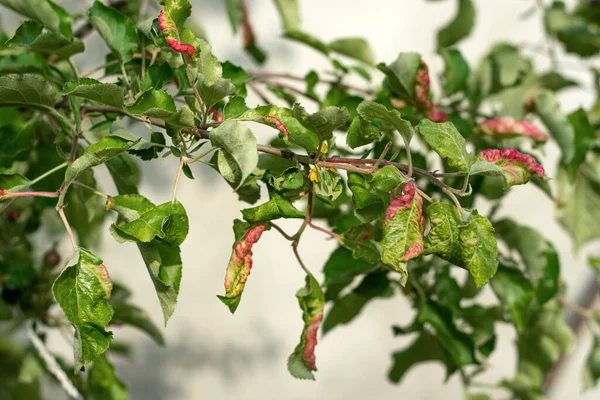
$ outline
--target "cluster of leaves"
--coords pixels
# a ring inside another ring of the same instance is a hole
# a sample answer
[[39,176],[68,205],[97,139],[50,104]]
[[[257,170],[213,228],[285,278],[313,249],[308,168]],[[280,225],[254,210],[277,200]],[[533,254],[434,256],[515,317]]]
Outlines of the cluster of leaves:
[[[301,379],[314,379],[318,335],[355,319],[371,300],[403,295],[415,308],[415,320],[406,327],[393,327],[396,335],[416,335],[410,346],[394,353],[389,378],[397,383],[414,364],[432,360],[442,362],[449,376],[459,371],[467,389],[495,349],[497,323],[510,323],[516,329],[519,358],[516,377],[496,383],[521,399],[541,398],[545,375],[573,343],[573,334],[565,321],[559,258],[554,246],[538,231],[513,220],[481,215],[473,206],[482,199],[493,203],[496,211],[510,188],[530,182],[557,202],[557,217],[578,247],[600,236],[592,221],[600,204],[600,153],[596,133],[600,125],[600,107],[563,114],[555,92],[577,84],[554,71],[539,73],[518,47],[505,43],[495,44],[476,67],[471,67],[455,45],[472,32],[476,13],[472,0],[458,0],[458,13],[438,34],[438,50],[445,63],[439,97],[432,94],[427,64],[418,53],[400,53],[394,62],[378,64],[366,40],[348,37],[326,43],[302,30],[297,0],[275,0],[283,22],[283,37],[312,47],[330,60],[332,69],[320,74],[312,70],[304,77],[248,71],[227,61],[220,62],[200,33],[187,22],[192,10],[188,0],[165,0],[147,20],[137,1],[115,3],[114,8],[96,0],[74,32],[74,18],[50,0],[0,0],[0,4],[26,17],[12,37],[0,32],[0,316],[7,328],[0,338],[0,379],[7,392],[40,396],[39,377],[49,373],[68,393],[93,398],[125,399],[128,393],[105,354],[123,349],[112,344],[111,324],[132,324],[163,345],[161,333],[145,312],[130,302],[127,288],[110,280],[109,269],[95,253],[104,220],[114,214],[109,233],[120,243],[135,242],[154,285],[167,324],[176,307],[183,267],[180,248],[190,228],[186,210],[176,197],[181,175],[194,180],[191,165],[199,161],[215,170],[248,206],[234,222],[234,242],[225,275],[225,294],[217,296],[233,314],[239,306],[253,265],[253,248],[263,234],[279,233],[289,240],[307,279],[297,295],[304,323],[299,343],[287,361],[290,374]],[[548,36],[583,57],[597,54],[600,41],[596,3],[582,2],[574,11],[557,2],[542,10]],[[137,192],[140,176],[138,162],[168,157],[179,159],[171,201],[158,205]],[[317,229],[340,243],[325,263],[322,284],[301,260],[299,244],[305,229]],[[225,1],[234,32],[242,30],[245,50],[259,63],[267,56],[258,46],[245,1]],[[110,49],[105,65],[82,75],[70,57],[85,51],[83,37],[96,32]],[[44,345],[44,331],[73,327],[74,363],[57,359]],[[32,236],[42,230],[59,239],[66,231],[73,245],[73,255],[62,255],[50,244],[41,260],[34,257]],[[556,178],[551,186],[538,159],[548,139],[556,140],[562,153]],[[600,376],[600,341],[597,337],[585,371],[586,387],[592,387]],[[94,178],[94,167],[106,165],[119,193],[104,194]],[[277,133],[268,144],[260,144],[245,122],[261,123]],[[282,218],[299,220],[299,231],[289,235],[274,222]],[[13,337],[30,329],[31,346],[18,346]],[[496,296],[496,304],[477,302],[488,286]],[[361,76],[367,88],[355,87],[343,81],[349,75]],[[148,127],[147,135],[133,134],[130,123]],[[250,89],[265,104],[247,105]],[[296,101],[299,94],[312,103],[313,113]],[[578,310],[592,321],[600,318],[590,310]],[[266,186],[269,198],[260,202],[261,188]],[[465,279],[457,279],[458,268],[468,271]],[[298,80],[303,88],[286,83]]]

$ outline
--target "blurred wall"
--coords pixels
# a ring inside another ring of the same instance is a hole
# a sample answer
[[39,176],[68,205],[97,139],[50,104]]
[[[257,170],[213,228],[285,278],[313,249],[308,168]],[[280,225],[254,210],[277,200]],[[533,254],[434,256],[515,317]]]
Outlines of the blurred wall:
[[[182,247],[184,270],[178,307],[164,332],[168,343],[167,347],[160,348],[136,330],[119,328],[114,330],[116,340],[132,343],[132,359],[115,359],[117,369],[129,387],[132,399],[326,399],[335,400],[404,398],[411,399],[464,399],[464,393],[457,375],[444,384],[445,371],[441,365],[428,363],[412,369],[400,385],[392,385],[386,378],[392,353],[412,341],[412,337],[392,337],[391,324],[407,324],[414,315],[403,296],[373,301],[356,321],[347,326],[340,326],[318,341],[317,354],[319,371],[316,382],[297,381],[286,371],[286,360],[298,342],[302,323],[294,292],[303,285],[303,274],[287,242],[274,232],[267,233],[255,248],[255,266],[245,290],[243,302],[233,317],[214,295],[222,292],[223,279],[233,240],[232,223],[243,206],[228,185],[209,168],[193,164],[195,180],[182,179],[177,198],[186,206],[191,223],[189,236]],[[454,15],[455,1],[393,0],[300,0],[304,19],[303,28],[326,41],[345,36],[361,36],[368,39],[379,61],[392,62],[399,51],[419,51],[430,66],[435,90],[437,77],[443,68],[441,58],[435,54],[435,32]],[[459,47],[473,66],[494,42],[503,40],[534,45],[544,43],[540,15],[523,21],[520,16],[534,4],[534,0],[479,0],[476,29]],[[573,294],[585,279],[585,255],[592,249],[588,246],[579,256],[572,255],[572,244],[553,218],[554,205],[533,186],[513,188],[499,213],[517,219],[524,224],[539,227],[558,248],[562,263],[562,275]],[[273,72],[290,72],[303,75],[310,69],[321,70],[329,68],[328,62],[318,53],[304,46],[281,39],[280,21],[272,0],[248,0],[251,19],[261,46],[268,50],[270,58],[261,69]],[[162,317],[156,296],[136,246],[116,243],[106,229],[100,252],[114,280],[127,282],[134,293],[134,301],[150,312],[156,322],[161,323]],[[193,16],[205,30],[217,56],[253,70],[259,69],[241,50],[241,37],[233,37],[222,0],[191,0],[194,6]],[[600,389],[581,394],[581,367],[591,342],[587,333],[566,366],[553,394],[554,399],[600,399]],[[140,191],[156,203],[169,200],[176,167],[175,159],[144,164]],[[516,362],[513,343],[514,333],[509,326],[498,328],[499,343],[490,361],[493,370],[477,380],[491,383],[513,375]],[[320,270],[335,244],[320,233],[309,230],[302,239],[300,249],[306,264],[320,278]],[[102,63],[106,48],[96,36],[85,41],[88,48],[98,48],[98,53],[78,57],[79,69],[86,71]],[[592,103],[591,91],[568,90],[561,97],[566,112]],[[562,56],[561,68],[566,75],[582,80],[588,79],[569,57]],[[544,163],[550,176],[554,176],[558,150],[555,144],[549,144]],[[49,345],[71,358],[70,349],[61,337],[53,337]],[[260,142],[267,142],[273,132],[256,127],[255,132]],[[115,193],[105,171],[98,167],[106,192]],[[548,68],[546,56],[532,53],[539,69]],[[281,223],[291,233],[299,222]],[[92,1],[70,2],[79,8]],[[507,392],[497,391],[498,398],[508,398]],[[485,212],[488,204],[477,204]],[[483,298],[494,300],[488,293]]]

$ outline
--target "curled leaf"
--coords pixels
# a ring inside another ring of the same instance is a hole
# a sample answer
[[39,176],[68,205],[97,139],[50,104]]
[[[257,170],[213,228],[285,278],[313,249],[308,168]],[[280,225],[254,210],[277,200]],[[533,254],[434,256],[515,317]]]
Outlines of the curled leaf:
[[166,41],[170,48],[176,52],[188,54],[192,56],[196,54],[196,48],[192,45],[183,42],[181,37],[184,30],[183,25],[185,21],[191,14],[191,6],[188,0],[166,0],[164,9],[159,12],[158,19],[158,26],[162,31]]
[[529,137],[538,142],[547,142],[547,136],[531,123],[524,120],[520,121],[509,117],[498,118],[488,119],[479,124],[479,130],[482,134],[498,138]]
[[544,169],[531,155],[525,154],[511,148],[501,149],[486,149],[479,153],[479,156],[489,162],[501,167],[509,187],[514,185],[525,184],[535,175],[541,178],[544,178]]

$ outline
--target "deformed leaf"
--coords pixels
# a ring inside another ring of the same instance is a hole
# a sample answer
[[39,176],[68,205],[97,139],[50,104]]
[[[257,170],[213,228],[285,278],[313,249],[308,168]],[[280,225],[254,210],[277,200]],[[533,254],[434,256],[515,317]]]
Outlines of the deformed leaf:
[[188,106],[184,106],[179,110],[177,110],[174,100],[166,91],[151,89],[139,97],[133,105],[126,107],[126,110],[133,115],[143,115],[163,120],[172,126],[182,128],[195,126],[195,122],[194,115]]
[[372,264],[378,264],[381,259],[380,251],[374,242],[377,238],[378,233],[375,226],[368,224],[361,224],[363,225],[354,226],[350,228],[341,235],[339,240],[341,245],[352,251],[353,258],[364,260]]
[[123,108],[123,92],[122,88],[114,84],[107,83],[103,83],[91,78],[82,78],[77,81],[66,82],[61,94],[77,96],[115,107],[121,109]]
[[442,76],[443,78],[443,86],[445,96],[449,96],[466,89],[470,70],[469,65],[463,57],[459,50],[453,49],[443,49],[440,53],[444,59],[445,65],[444,71]]
[[347,145],[352,149],[369,144],[376,140],[381,140],[382,135],[378,128],[374,125],[360,116],[356,116],[353,120],[348,130],[346,141]]
[[383,226],[383,236],[380,244],[382,249],[382,261],[401,273],[400,281],[404,286],[408,280],[407,261],[419,256],[423,250],[424,246],[423,234],[424,232],[424,219],[422,213],[422,204],[423,200],[416,190],[414,183],[408,182],[402,188],[403,194],[392,201],[386,211]]
[[467,151],[465,139],[451,122],[436,123],[424,118],[417,127],[419,134],[429,145],[435,151],[443,158],[448,160],[449,165],[462,172],[468,172],[471,166],[472,158],[471,154]]
[[111,294],[112,284],[106,268],[100,259],[86,249],[79,247],[73,257],[53,284],[52,291],[55,298],[63,310],[67,318],[75,328],[74,342],[75,370],[76,374],[83,369],[84,365],[90,363],[107,350],[112,340],[112,334],[104,329],[111,321],[114,311],[108,303]]
[[253,262],[252,257],[253,253],[252,248],[262,235],[264,231],[271,227],[267,223],[263,222],[252,225],[235,219],[234,224],[235,240],[231,257],[226,271],[225,280],[225,295],[216,296],[228,307],[233,315],[239,305],[246,281],[251,271]]
[[409,143],[413,135],[414,131],[410,122],[402,118],[398,110],[389,110],[384,106],[373,101],[365,100],[357,106],[357,113],[363,118],[367,120],[377,119],[381,121],[383,125],[386,129],[396,129],[405,141],[405,145]]
[[349,118],[348,110],[344,108],[330,106],[322,109],[312,114],[307,113],[305,109],[300,104],[296,103],[293,108],[292,112],[294,117],[307,129],[317,134],[321,140],[330,140],[333,136],[333,131],[345,125]]
[[469,272],[478,287],[482,286],[490,280],[496,272],[498,265],[498,251],[497,242],[494,236],[494,229],[488,219],[473,211],[470,222],[465,226],[461,228],[459,233],[460,251],[460,256],[464,266]]
[[224,178],[238,188],[252,172],[256,167],[258,163],[258,156],[256,139],[250,129],[235,121],[230,120],[224,122],[209,133],[212,145],[219,148],[218,161],[219,171]]
[[301,310],[304,323],[304,327],[300,338],[300,342],[288,359],[288,369],[294,378],[315,380],[313,371],[317,371],[316,364],[315,348],[317,344],[317,336],[323,317],[325,298],[324,294],[319,284],[312,275],[307,275],[305,286],[296,293]]
[[278,192],[273,191],[270,196],[270,200],[268,202],[252,208],[243,209],[242,213],[244,220],[250,223],[264,222],[281,218],[304,218],[305,216],[304,212],[300,211],[294,207],[291,201]]
[[391,91],[401,98],[412,102],[416,97],[417,73],[421,65],[421,56],[416,53],[400,53],[395,61],[387,66],[382,63],[377,66],[386,76],[386,81]]

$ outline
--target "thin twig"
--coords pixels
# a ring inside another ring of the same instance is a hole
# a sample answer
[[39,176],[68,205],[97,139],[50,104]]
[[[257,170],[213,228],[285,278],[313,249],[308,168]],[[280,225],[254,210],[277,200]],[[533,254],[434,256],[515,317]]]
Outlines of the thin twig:
[[60,384],[62,388],[67,394],[67,395],[73,399],[84,399],[77,389],[69,379],[63,369],[60,367],[55,358],[46,347],[42,341],[34,331],[32,327],[28,325],[26,328],[28,338],[37,351],[40,356],[44,361],[48,370],[57,380]]
[[74,235],[70,225],[64,213],[64,209],[61,205],[61,207],[57,207],[57,210],[66,229],[74,250],[78,250],[78,246]]
[[82,183],[78,181],[73,181],[72,184],[75,185],[82,187],[89,190],[93,193],[97,195],[106,199],[107,199],[111,196],[109,196],[107,194],[100,192],[92,187]]
[[[250,72],[247,71],[248,74],[258,80],[267,80],[280,78],[284,79],[288,79],[301,82],[305,81],[304,77],[298,76],[292,74],[286,73],[272,73]],[[318,82],[323,84],[327,84],[334,85],[366,95],[371,95],[371,92],[362,88],[357,87],[343,83],[337,80],[331,80],[319,78]]]
[[558,299],[561,304],[566,308],[572,311],[582,317],[586,319],[593,319],[593,311],[589,309],[583,307],[570,301],[567,297],[563,296],[559,296]]
[[28,183],[28,186],[31,186],[40,181],[44,179],[50,175],[64,168],[68,165],[68,162],[63,162],[63,163],[55,167],[39,176],[32,180]]
[[271,226],[277,230],[285,239],[290,241],[294,241],[295,239],[294,237],[288,234],[280,227],[276,224],[272,222],[271,221]]
[[59,192],[33,192],[29,191],[31,192],[9,192],[2,194],[0,194],[0,198],[3,199],[15,198],[20,197],[37,197],[56,198],[59,196]]

